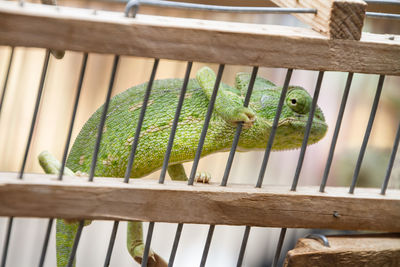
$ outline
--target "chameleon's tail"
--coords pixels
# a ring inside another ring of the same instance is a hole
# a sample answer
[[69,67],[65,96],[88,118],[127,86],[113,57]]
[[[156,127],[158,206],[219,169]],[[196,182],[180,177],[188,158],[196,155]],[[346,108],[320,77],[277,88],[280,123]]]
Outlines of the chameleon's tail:
[[[67,223],[61,219],[57,219],[56,228],[56,240],[57,262],[57,267],[65,267],[68,265],[69,257],[77,230],[79,223],[77,222],[71,223]],[[61,167],[61,163],[52,155],[46,151],[42,151],[38,157],[40,165],[47,174],[59,174]],[[72,176],[75,174],[69,169],[65,167],[64,174]],[[75,267],[75,261],[73,265]]]
[[[57,263],[57,267],[66,267],[68,264],[69,258],[72,248],[74,241],[75,236],[79,225],[79,223],[67,223],[61,219],[57,219],[56,228],[56,243]],[[73,265],[75,267],[75,260]]]

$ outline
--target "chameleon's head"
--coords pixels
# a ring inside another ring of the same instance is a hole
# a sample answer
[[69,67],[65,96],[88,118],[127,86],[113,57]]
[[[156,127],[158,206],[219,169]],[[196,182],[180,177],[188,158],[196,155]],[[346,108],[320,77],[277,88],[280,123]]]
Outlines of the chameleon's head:
[[[292,149],[301,147],[305,131],[306,126],[310,111],[312,102],[312,98],[306,90],[298,86],[290,86],[286,95],[278,125],[277,132],[274,141],[273,150]],[[272,125],[282,89],[277,87],[257,91],[256,95],[258,95],[254,103],[258,118],[266,119],[267,124]],[[327,125],[323,114],[320,108],[316,107],[310,134],[308,144],[313,144],[323,138],[327,130]]]

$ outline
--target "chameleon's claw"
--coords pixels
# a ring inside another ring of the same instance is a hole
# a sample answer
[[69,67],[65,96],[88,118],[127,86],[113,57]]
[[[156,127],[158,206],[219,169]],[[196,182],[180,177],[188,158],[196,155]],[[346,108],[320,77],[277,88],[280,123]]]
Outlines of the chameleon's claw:
[[[167,263],[160,256],[150,249],[148,257],[147,267],[166,267],[167,265]],[[143,256],[144,250],[144,244],[141,244],[134,249],[134,255],[135,253],[134,260],[140,264],[142,263]]]
[[209,183],[209,182],[211,179],[211,174],[207,172],[196,172],[195,178],[195,182],[198,183]]

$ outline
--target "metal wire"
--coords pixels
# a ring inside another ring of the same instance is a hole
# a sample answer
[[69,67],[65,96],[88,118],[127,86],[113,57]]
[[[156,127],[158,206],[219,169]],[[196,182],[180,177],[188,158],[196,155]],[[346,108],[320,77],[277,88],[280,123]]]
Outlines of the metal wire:
[[325,188],[328,178],[331,165],[333,158],[334,152],[341,125],[343,116],[345,109],[351,84],[352,83],[353,73],[349,71],[346,84],[342,98],[340,107],[338,115],[336,122],[334,133],[332,139],[330,148],[327,161],[324,172],[320,187],[320,192],[324,192]]
[[195,176],[200,158],[204,143],[207,132],[213,109],[217,95],[223,72],[225,65],[220,63],[219,67],[218,72],[214,86],[213,92],[211,97],[209,101],[208,108],[199,141],[196,152],[188,182],[188,185],[193,185]]
[[129,158],[127,167],[124,180],[125,183],[128,183],[129,181],[130,176],[134,160],[137,147],[139,140],[140,133],[144,119],[145,114],[152,87],[155,77],[157,70],[158,65],[159,63],[159,59],[154,59],[153,69],[152,70],[149,82],[148,83],[144,97],[142,106],[137,125],[133,142],[131,148],[130,156]]
[[141,266],[143,267],[147,267],[148,258],[150,247],[152,237],[154,229],[154,222],[150,222],[149,225],[149,226],[146,239],[145,247],[142,260]]
[[400,14],[381,13],[375,12],[366,12],[366,16],[370,18],[374,18],[391,19],[400,19]]
[[304,237],[306,238],[313,239],[318,241],[322,241],[322,244],[326,247],[330,247],[329,241],[325,235],[319,234],[308,234],[308,235]]
[[210,225],[206,241],[203,251],[203,252],[201,260],[200,267],[204,267],[207,259],[208,253],[210,246],[213,234],[215,227],[215,225]]
[[354,191],[363,159],[369,138],[372,128],[375,116],[379,102],[380,97],[383,86],[385,75],[380,75],[376,92],[373,103],[367,127],[364,136],[363,142],[360,151],[358,159],[356,165],[351,185],[349,191],[350,194],[354,193]]
[[292,182],[291,191],[295,191],[297,186],[304,159],[305,154],[309,137],[316,107],[322,82],[324,73],[324,71],[319,71],[319,73],[315,90],[309,115],[307,122],[304,136],[302,145],[298,162],[296,170],[295,175]]
[[179,119],[186,92],[191,70],[193,64],[192,62],[188,62],[186,71],[183,83],[181,90],[180,97],[177,106],[171,130],[163,163],[160,176],[159,179],[159,183],[164,183],[166,173],[173,145],[175,135]]
[[[132,17],[135,17],[140,5],[145,5],[161,7],[180,8],[195,10],[213,11],[220,12],[229,12],[252,13],[272,13],[279,14],[302,13],[308,13],[317,14],[317,9],[309,8],[293,8],[271,7],[246,7],[226,6],[210,5],[190,3],[178,2],[167,1],[147,0],[130,0],[126,6],[125,11],[125,16],[132,14]],[[131,12],[133,8],[133,12]]]
[[400,122],[399,124],[394,142],[393,148],[387,169],[384,181],[381,188],[381,193],[383,196],[386,192],[386,191],[391,174],[394,163],[395,158],[398,150],[400,138]]
[[237,267],[241,267],[242,265],[245,252],[250,231],[251,227],[246,225],[243,237],[239,254],[237,263]]
[[43,67],[38,91],[34,110],[30,129],[26,146],[22,164],[20,170],[19,175],[19,179],[22,179],[24,172],[27,159],[34,130],[38,113],[40,103],[43,91],[44,85],[45,80],[49,62],[50,54],[50,50],[46,50],[46,53]]
[[112,232],[110,238],[109,245],[107,251],[106,257],[104,265],[104,267],[108,267],[110,263],[112,253],[115,241],[118,228],[119,222],[120,221],[114,221]]
[[283,105],[286,95],[290,81],[293,71],[293,69],[288,69],[286,75],[283,88],[282,89],[276,112],[269,137],[264,155],[259,175],[256,186],[257,188],[261,188],[265,174],[265,171],[268,163],[270,152],[271,152],[273,143],[277,129]]
[[[221,182],[221,186],[226,186],[231,168],[238,143],[243,126],[243,122],[239,122],[237,125],[235,134],[234,138],[228,158],[226,166],[223,177]],[[251,77],[245,99],[243,105],[243,106],[247,108],[249,104],[254,85],[257,75],[259,67],[255,66],[252,71]]]
[[[133,142],[131,148],[131,150],[124,179],[124,183],[129,183],[129,180],[134,160],[137,147],[139,141],[140,133],[144,119],[145,114],[152,87],[155,77],[159,63],[159,59],[155,59],[154,62],[153,67],[144,97],[142,106],[137,125]],[[108,266],[110,262],[111,258],[112,251],[114,246],[116,234],[118,230],[119,222],[115,221],[113,226],[112,233],[110,239],[104,266]],[[152,234],[150,232],[150,237]]]
[[73,127],[75,120],[78,105],[80,97],[83,81],[86,69],[87,61],[88,57],[88,53],[84,53],[82,61],[81,69],[75,98],[72,115],[71,118],[69,130],[64,150],[61,167],[60,170],[58,180],[62,180],[63,175],[66,163],[70,142],[72,134]]
[[39,264],[38,266],[41,267],[43,266],[45,259],[47,249],[50,236],[53,223],[53,219],[49,219],[47,228],[44,241],[42,248]]
[[[90,172],[88,181],[93,183],[98,154],[102,136],[104,126],[106,118],[108,108],[114,83],[115,78],[118,65],[120,57],[119,55],[115,55],[109,85],[105,102],[103,108],[102,114],[98,128],[97,138],[91,164]],[[68,264],[68,267],[72,267],[76,253],[77,248],[80,240],[80,236],[84,225],[84,220],[81,220],[79,224],[77,232],[75,237]]]
[[2,109],[3,103],[5,96],[8,82],[9,78],[9,76],[11,68],[14,55],[14,47],[12,47],[10,56],[9,60],[6,74],[4,82],[2,94],[0,100],[0,115]]
[[183,223],[179,223],[177,227],[177,228],[175,236],[173,245],[170,256],[168,264],[168,267],[172,267],[173,265],[177,250],[178,247],[181,234],[182,233]]
[[[85,73],[88,54],[84,53],[78,86],[75,98],[73,110],[68,133],[65,147],[61,166],[58,179],[61,181],[62,180],[66,162],[71,137],[77,109],[79,101],[84,75]],[[48,245],[48,242],[50,235],[54,218],[50,218],[48,224],[47,228],[43,246],[42,248],[41,257],[39,263],[39,267],[43,266],[45,258]]]
[[120,57],[119,55],[115,55],[112,70],[111,78],[109,83],[109,87],[107,93],[106,100],[103,106],[103,109],[102,114],[98,128],[98,130],[96,142],[94,152],[92,158],[89,177],[88,179],[89,181],[93,181],[95,173],[95,171],[97,163],[97,159],[100,147],[103,130],[105,122],[107,115],[108,108],[114,83],[116,73],[118,64]]
[[82,231],[84,224],[84,220],[81,220],[79,223],[79,225],[75,236],[73,245],[69,259],[67,267],[72,267],[73,265],[76,253],[79,243]]
[[280,256],[284,240],[286,234],[287,228],[282,228],[280,234],[279,239],[276,250],[273,261],[271,266],[274,267],[276,267],[279,261]]
[[9,217],[9,219],[7,227],[6,236],[4,240],[3,251],[2,256],[1,267],[5,267],[6,266],[6,262],[7,258],[9,245],[11,234],[13,222],[14,218],[13,217]]

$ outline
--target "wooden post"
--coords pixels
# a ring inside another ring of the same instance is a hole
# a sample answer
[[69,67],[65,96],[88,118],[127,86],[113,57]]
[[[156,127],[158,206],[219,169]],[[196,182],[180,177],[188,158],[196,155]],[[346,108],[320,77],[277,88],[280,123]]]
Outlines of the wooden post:
[[296,17],[303,22],[309,25],[315,30],[332,39],[339,39],[360,40],[366,8],[366,3],[361,0],[281,0],[271,0],[280,6],[285,7],[313,8],[317,9],[317,14],[295,14]]
[[376,234],[374,235],[359,235],[337,236],[327,237],[331,247],[326,247],[316,240],[305,238],[299,239],[295,248],[287,253],[284,266],[287,267],[314,266],[316,267],[321,266],[327,267],[340,266],[346,267],[355,266],[400,266],[400,234]]

